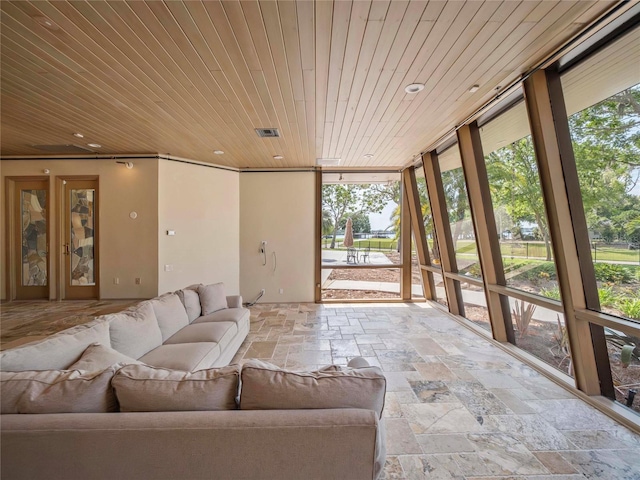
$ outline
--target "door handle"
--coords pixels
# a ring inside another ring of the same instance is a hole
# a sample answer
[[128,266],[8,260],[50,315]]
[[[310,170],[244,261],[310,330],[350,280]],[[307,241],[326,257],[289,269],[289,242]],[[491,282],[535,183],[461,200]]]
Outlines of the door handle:
[[63,253],[65,255],[69,255],[70,253],[70,247],[68,243],[66,244],[64,244],[64,248]]

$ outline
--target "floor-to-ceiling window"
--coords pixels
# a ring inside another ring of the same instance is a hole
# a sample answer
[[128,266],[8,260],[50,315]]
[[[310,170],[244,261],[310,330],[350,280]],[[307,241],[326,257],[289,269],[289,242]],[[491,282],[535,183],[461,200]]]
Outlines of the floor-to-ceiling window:
[[453,251],[456,272],[463,278],[454,279],[459,285],[464,307],[464,316],[487,330],[491,330],[484,291],[482,284],[482,275],[469,201],[458,145],[455,144],[438,154],[438,159]]
[[[373,172],[369,173],[339,172],[322,174],[322,229],[320,242],[321,248],[321,291],[323,300],[357,300],[400,299],[402,266],[401,250],[402,190],[399,172]],[[418,282],[416,290],[421,289]]]
[[615,321],[605,326],[608,356],[617,400],[640,411],[640,398],[633,400],[633,391],[640,389],[640,332],[623,328],[623,322],[629,320],[640,323],[640,51],[640,28],[637,28],[563,73],[561,78],[581,196],[587,227],[599,301],[587,306],[592,310],[621,318],[618,326]]
[[[557,301],[561,299],[549,229],[536,158],[525,103],[520,101],[480,127],[480,135],[485,162],[501,258],[504,271],[505,285],[514,289]],[[509,296],[510,315],[513,326],[516,345],[538,358],[569,375],[573,373],[564,317],[561,306],[541,299],[538,303]]]

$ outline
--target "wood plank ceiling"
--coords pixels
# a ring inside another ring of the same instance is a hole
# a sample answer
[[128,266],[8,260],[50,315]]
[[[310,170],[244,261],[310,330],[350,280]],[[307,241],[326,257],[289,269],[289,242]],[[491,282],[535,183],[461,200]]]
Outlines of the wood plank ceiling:
[[[609,8],[615,2],[565,1],[428,1],[210,1],[1,1],[1,155],[35,155],[44,153],[32,146],[76,144],[102,154],[161,153],[241,168],[277,168],[314,166],[317,158],[342,158],[341,167],[400,167],[493,96],[496,88],[516,78]],[[254,128],[279,128],[281,138],[258,138]],[[427,85],[419,94],[407,95],[403,87],[415,82]],[[468,91],[474,83],[481,86],[475,94]],[[87,143],[100,143],[99,150],[86,147]],[[81,140],[71,135],[76,131],[85,135]]]

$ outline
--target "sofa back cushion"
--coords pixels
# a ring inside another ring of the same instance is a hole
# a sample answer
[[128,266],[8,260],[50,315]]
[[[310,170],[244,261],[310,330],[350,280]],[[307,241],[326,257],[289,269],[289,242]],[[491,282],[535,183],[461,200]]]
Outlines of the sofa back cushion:
[[191,372],[181,371],[143,365],[128,365],[119,370],[113,379],[112,384],[120,405],[120,412],[192,411],[233,410],[237,408],[235,399],[237,398],[240,372],[238,364],[216,369],[208,369]]
[[118,313],[105,316],[109,321],[110,326],[111,347],[121,353],[133,358],[137,359],[158,346],[162,344],[162,335],[152,305],[147,301],[138,305],[137,308]]
[[200,285],[198,288],[198,292],[202,309],[202,315],[204,316],[227,308],[227,302],[224,284],[222,283],[215,283],[217,284],[205,285]]
[[110,382],[120,365],[114,365],[100,372],[84,372],[76,370],[61,370],[6,372],[0,372],[0,385],[2,392],[1,399],[1,414],[30,413],[34,414],[47,413],[101,413],[117,411],[117,403]]
[[150,300],[152,306],[162,335],[162,341],[164,342],[178,331],[189,324],[189,319],[187,315],[187,311],[177,295],[172,292]]
[[379,367],[354,368],[331,366],[313,372],[298,372],[288,371],[271,364],[252,359],[242,365],[241,377],[240,410],[294,409],[359,408],[373,410],[381,417],[386,393],[386,380]]
[[68,370],[78,370],[88,372],[100,372],[117,363],[122,365],[133,364],[139,364],[142,363],[117,351],[105,345],[95,343],[87,347],[87,348],[77,362],[68,367]]
[[12,349],[0,352],[0,371],[53,370],[65,369],[70,365],[78,360],[87,347],[93,343],[110,344],[109,331],[109,323],[100,317],[85,324],[76,326],[60,332],[41,340]]
[[189,323],[193,322],[196,319],[201,316],[201,309],[200,298],[198,292],[199,285],[195,284],[175,292],[177,294],[185,309],[187,314]]

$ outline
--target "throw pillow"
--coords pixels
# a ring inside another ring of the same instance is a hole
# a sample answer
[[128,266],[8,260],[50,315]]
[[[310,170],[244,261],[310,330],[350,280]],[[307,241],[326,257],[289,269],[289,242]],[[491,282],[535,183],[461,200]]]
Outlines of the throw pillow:
[[105,316],[110,320],[110,327],[111,347],[116,350],[128,356],[136,359],[141,357],[148,352],[162,344],[162,335],[152,305],[147,301],[140,304],[137,309],[109,315]]
[[202,315],[205,316],[220,310],[227,308],[226,294],[223,282],[210,285],[200,285],[198,288],[198,292],[202,309]]
[[243,364],[241,374],[240,409],[253,410],[280,409],[360,408],[376,411],[381,418],[386,390],[386,379],[378,367],[353,368],[332,366],[316,371],[308,372],[298,372],[288,371],[268,363],[253,359]]
[[110,384],[115,372],[121,365],[116,364],[100,372],[83,372],[76,370],[56,370],[12,372],[0,372],[1,400],[1,414],[22,413],[40,414],[45,413],[101,413],[117,411],[117,402]]
[[95,342],[86,349],[78,361],[69,367],[68,370],[79,370],[87,372],[100,372],[112,365],[119,363],[123,365],[132,364],[139,364],[142,363],[117,351],[107,346]]
[[202,310],[200,302],[200,298],[197,290],[200,285],[193,285],[175,292],[184,306],[187,313],[189,323],[200,317]]
[[162,340],[163,342],[169,338],[178,331],[189,324],[189,319],[185,308],[177,295],[173,293],[169,293],[150,300],[162,334]]
[[240,368],[237,364],[226,367],[189,372],[142,365],[129,365],[120,369],[114,377],[112,383],[122,412],[137,412],[219,410],[233,410],[237,408],[235,399],[238,391]]

